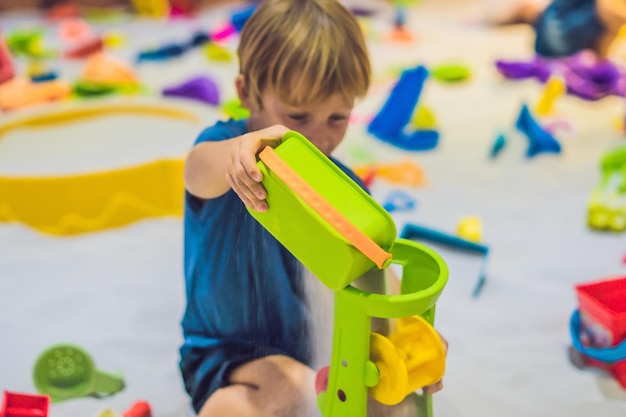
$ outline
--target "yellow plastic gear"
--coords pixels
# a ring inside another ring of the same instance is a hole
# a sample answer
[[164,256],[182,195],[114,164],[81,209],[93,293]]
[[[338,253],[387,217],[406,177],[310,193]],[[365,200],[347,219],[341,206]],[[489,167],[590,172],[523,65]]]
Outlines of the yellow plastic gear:
[[434,328],[424,319],[419,315],[398,319],[397,329],[389,338],[406,367],[408,376],[408,393],[436,382],[442,378],[445,371],[445,364],[446,352],[440,337]]
[[406,366],[393,343],[387,338],[381,334],[372,332],[370,338],[370,359],[376,366],[380,375],[378,384],[370,388],[369,392],[371,396],[382,404],[391,405],[400,403],[408,393],[408,375]]

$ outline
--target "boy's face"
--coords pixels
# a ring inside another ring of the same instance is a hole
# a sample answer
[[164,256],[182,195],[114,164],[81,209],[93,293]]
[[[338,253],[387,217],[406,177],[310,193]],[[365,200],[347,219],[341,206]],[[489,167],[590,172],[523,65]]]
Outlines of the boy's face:
[[246,97],[240,97],[244,106],[251,110],[249,130],[258,130],[278,124],[283,125],[302,134],[326,155],[330,155],[342,140],[348,127],[349,119],[354,103],[354,99],[348,100],[338,94],[334,94],[322,103],[295,107],[285,104],[272,91],[265,91],[261,97],[262,107],[260,108]]

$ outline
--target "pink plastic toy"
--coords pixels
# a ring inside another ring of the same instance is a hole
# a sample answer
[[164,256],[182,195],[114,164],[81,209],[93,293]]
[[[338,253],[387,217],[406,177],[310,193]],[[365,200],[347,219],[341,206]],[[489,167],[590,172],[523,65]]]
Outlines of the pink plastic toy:
[[3,35],[0,32],[0,83],[1,83],[10,79],[14,77],[14,68],[9,50],[5,42]]

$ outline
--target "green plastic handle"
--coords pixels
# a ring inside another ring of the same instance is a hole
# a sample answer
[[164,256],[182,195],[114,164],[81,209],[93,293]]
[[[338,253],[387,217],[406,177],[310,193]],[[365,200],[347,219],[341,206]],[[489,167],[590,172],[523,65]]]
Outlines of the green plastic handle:
[[109,374],[97,369],[93,385],[93,394],[102,394],[111,395],[120,391],[125,388],[125,383],[123,377],[117,375]]

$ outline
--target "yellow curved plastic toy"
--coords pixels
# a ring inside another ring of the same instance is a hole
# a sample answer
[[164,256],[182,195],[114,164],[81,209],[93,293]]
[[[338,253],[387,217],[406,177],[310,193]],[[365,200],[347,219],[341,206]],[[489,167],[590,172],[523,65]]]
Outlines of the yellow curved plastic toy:
[[188,121],[194,123],[199,123],[200,119],[192,113],[175,107],[137,103],[119,103],[112,104],[89,106],[81,105],[81,107],[60,109],[55,109],[52,111],[47,111],[41,114],[36,114],[20,117],[2,124],[0,124],[0,139],[10,131],[22,128],[41,128],[59,124],[69,123],[91,117],[99,117],[117,114],[127,114],[159,116]]
[[165,159],[146,164],[122,169],[79,175],[52,177],[0,177],[0,221],[22,222],[44,233],[56,235],[72,235],[126,225],[147,217],[182,216],[184,190],[183,177],[184,159]]
[[398,404],[404,399],[408,392],[408,374],[406,366],[393,343],[383,335],[376,333],[371,333],[370,340],[370,360],[375,364],[379,374],[379,381],[377,385],[369,389],[370,395],[382,404],[391,405]]

